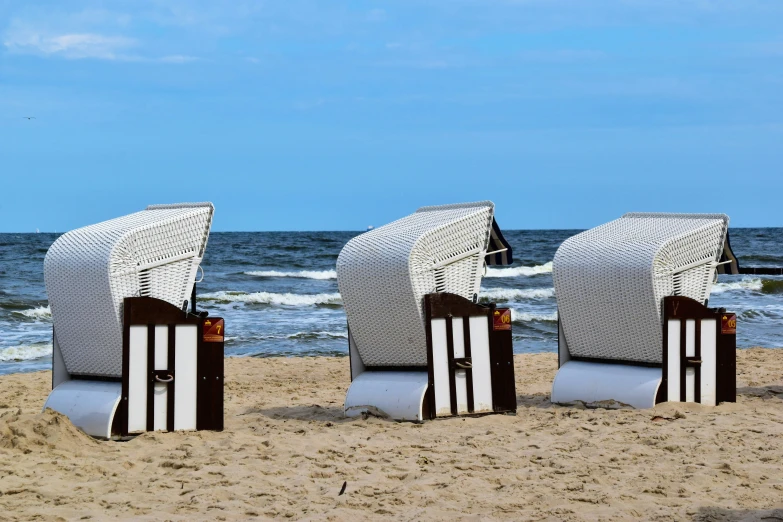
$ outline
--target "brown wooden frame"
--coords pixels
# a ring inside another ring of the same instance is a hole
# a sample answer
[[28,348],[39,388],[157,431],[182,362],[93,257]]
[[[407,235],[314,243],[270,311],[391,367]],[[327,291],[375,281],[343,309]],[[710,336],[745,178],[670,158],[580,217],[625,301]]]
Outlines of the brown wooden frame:
[[[154,393],[155,376],[176,377],[174,373],[175,361],[175,326],[180,325],[194,325],[198,327],[197,350],[197,371],[196,430],[222,431],[224,424],[223,413],[224,393],[223,389],[224,377],[224,342],[204,342],[204,324],[206,320],[217,321],[220,317],[206,317],[190,314],[164,301],[150,297],[130,297],[123,300],[122,396],[115,417],[115,429],[123,436],[128,435],[129,344],[130,327],[135,325],[148,326],[148,358],[147,431],[154,430]],[[168,370],[154,370],[155,328],[158,324],[168,326]],[[172,380],[167,393],[167,430],[174,431],[174,388]]]
[[[469,300],[452,293],[435,293],[425,295],[425,314],[427,353],[428,389],[425,399],[429,415],[424,417],[432,419],[436,417],[434,386],[434,367],[431,322],[433,318],[446,318],[447,346],[449,363],[451,415],[457,415],[456,389],[454,372],[458,369],[464,369],[466,373],[467,387],[468,415],[482,415],[489,412],[473,413],[473,397],[469,317],[483,316],[487,317],[489,332],[489,349],[493,403],[493,413],[516,413],[516,396],[514,372],[512,330],[495,330],[493,321],[496,304],[482,305],[476,304]],[[454,359],[454,352],[452,322],[453,317],[463,317],[465,358]]]
[[[711,309],[693,299],[682,296],[669,296],[664,298],[663,316],[662,379],[656,402],[666,402],[668,398],[668,346],[669,320],[680,319],[680,400],[686,396],[686,384],[685,373],[687,367],[695,367],[695,386],[694,394],[695,402],[700,403],[701,367],[701,322],[705,319],[715,319],[716,337],[716,404],[723,402],[736,402],[736,333],[722,333],[722,315],[737,315],[721,309]],[[686,322],[689,318],[695,320],[695,348],[693,357],[686,357]]]

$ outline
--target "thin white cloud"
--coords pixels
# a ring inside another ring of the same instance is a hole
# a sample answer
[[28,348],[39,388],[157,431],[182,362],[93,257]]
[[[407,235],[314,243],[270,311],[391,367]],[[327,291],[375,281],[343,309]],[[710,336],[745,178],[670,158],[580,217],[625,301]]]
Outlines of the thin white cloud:
[[529,50],[521,52],[518,56],[524,61],[529,62],[552,63],[569,63],[601,60],[606,58],[606,54],[602,51],[583,49],[549,49],[547,50]]
[[319,97],[319,99],[307,101],[301,101],[294,104],[294,109],[301,111],[308,111],[323,106],[328,102],[324,99]]
[[180,54],[166,55],[159,57],[150,57],[128,52],[139,46],[138,40],[123,36],[112,36],[95,33],[71,33],[55,35],[44,35],[38,32],[30,31],[17,31],[7,34],[3,42],[9,52],[19,54],[30,54],[49,57],[59,57],[72,60],[83,59],[91,59],[128,62],[152,62],[176,64],[183,64],[198,61],[198,57]]
[[183,55],[168,55],[170,56],[165,56],[158,59],[157,61],[165,63],[190,63],[199,60],[199,58],[191,56]]
[[55,55],[70,59],[80,59],[89,58],[107,60],[122,60],[131,58],[124,53],[137,44],[136,40],[122,36],[110,36],[94,33],[74,33],[54,35],[46,35],[31,31],[18,31],[7,34],[4,40],[4,45],[10,52],[24,54]]
[[367,14],[367,20],[373,22],[381,22],[387,20],[387,14],[385,10],[377,8],[370,10]]
[[768,41],[764,42],[757,42],[736,46],[741,54],[745,54],[749,56],[774,57],[779,57],[783,56],[783,41]]
[[379,67],[400,68],[423,69],[427,70],[459,68],[467,66],[466,64],[456,59],[452,60],[423,57],[421,58],[415,58],[388,60],[383,60],[372,64]]

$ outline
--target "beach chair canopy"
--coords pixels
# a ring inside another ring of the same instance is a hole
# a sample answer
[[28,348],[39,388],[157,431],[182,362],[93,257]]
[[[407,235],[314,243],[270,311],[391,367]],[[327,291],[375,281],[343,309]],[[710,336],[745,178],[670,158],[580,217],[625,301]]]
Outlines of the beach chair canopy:
[[474,301],[479,291],[484,264],[510,264],[513,260],[511,250],[494,220],[494,204],[489,201],[473,203],[425,207],[408,216],[353,238],[342,250],[337,261],[337,279],[347,316],[351,335],[364,364],[368,366],[427,366],[427,357],[423,297],[428,293],[449,292]]
[[45,282],[53,318],[55,342],[59,345],[68,374],[85,375],[119,378],[122,374],[122,306],[124,297],[147,296],[158,298],[180,308],[190,297],[199,264],[205,250],[213,213],[212,203],[185,203],[173,205],[153,205],[143,211],[71,231],[58,238],[47,252],[44,263]]
[[718,263],[721,257],[729,219],[725,214],[687,214],[629,213],[614,221],[586,231],[567,239],[557,250],[553,265],[553,276],[558,305],[559,318],[571,356],[577,357],[660,364],[662,360],[662,303],[665,296],[686,296],[703,303],[708,299]]

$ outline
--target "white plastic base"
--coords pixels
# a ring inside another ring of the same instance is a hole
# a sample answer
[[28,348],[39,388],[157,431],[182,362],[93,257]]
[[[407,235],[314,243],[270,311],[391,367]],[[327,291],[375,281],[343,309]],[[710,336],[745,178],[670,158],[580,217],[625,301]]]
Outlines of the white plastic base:
[[361,374],[353,380],[346,395],[345,404],[345,416],[350,417],[355,417],[365,413],[388,417],[395,420],[412,421],[423,421],[423,401],[428,385],[428,372],[369,371]]
[[557,374],[553,383],[551,401],[555,403],[568,403],[579,401],[586,403],[593,403],[605,401],[614,401],[637,408],[650,408],[654,406],[658,389],[662,380],[662,369],[620,364],[611,364],[587,362],[571,360],[562,365]]
[[121,396],[121,383],[117,382],[89,381],[85,380],[71,380],[58,385],[50,394],[43,409],[50,408],[67,416],[74,425],[93,437],[107,439],[111,438],[111,427]]

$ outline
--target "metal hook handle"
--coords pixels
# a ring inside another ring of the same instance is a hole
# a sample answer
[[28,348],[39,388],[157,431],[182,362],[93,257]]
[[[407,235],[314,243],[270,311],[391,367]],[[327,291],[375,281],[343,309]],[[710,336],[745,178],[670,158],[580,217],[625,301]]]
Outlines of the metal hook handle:
[[173,376],[169,374],[167,379],[161,378],[161,377],[157,375],[155,376],[155,380],[162,383],[168,383],[173,381],[174,379],[174,377]]
[[199,283],[203,281],[204,277],[204,271],[200,264],[197,269],[201,271],[201,279],[200,279],[194,282],[196,283]]

